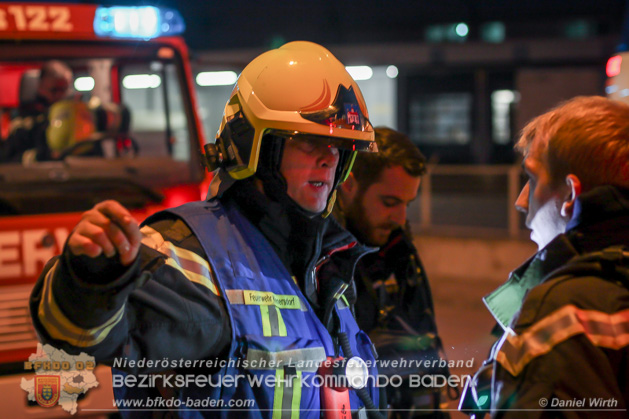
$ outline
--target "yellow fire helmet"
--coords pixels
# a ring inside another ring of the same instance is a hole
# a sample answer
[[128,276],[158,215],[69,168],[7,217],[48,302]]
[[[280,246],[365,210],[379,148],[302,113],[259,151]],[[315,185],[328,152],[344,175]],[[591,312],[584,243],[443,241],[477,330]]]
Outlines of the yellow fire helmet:
[[47,129],[47,143],[52,152],[59,153],[73,146],[79,142],[89,139],[95,132],[95,127],[94,118],[86,103],[75,100],[65,100],[54,103],[50,108],[49,113],[49,125]]
[[345,180],[350,170],[357,151],[377,151],[373,128],[369,120],[367,108],[359,87],[340,62],[325,48],[312,42],[299,41],[288,43],[279,48],[263,53],[246,66],[239,77],[226,106],[215,144],[205,145],[206,161],[210,171],[220,167],[227,171],[232,179],[239,180],[253,175],[258,168],[262,139],[268,134],[286,139],[301,138],[310,141],[317,141],[337,147],[346,158],[340,160],[337,172],[337,182]]

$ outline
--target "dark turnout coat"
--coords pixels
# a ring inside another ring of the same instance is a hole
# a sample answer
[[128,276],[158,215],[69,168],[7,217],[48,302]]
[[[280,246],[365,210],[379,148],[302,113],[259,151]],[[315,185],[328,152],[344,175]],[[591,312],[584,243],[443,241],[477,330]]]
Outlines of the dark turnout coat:
[[491,398],[492,417],[628,417],[629,396],[629,191],[605,185],[589,191],[578,198],[575,213],[566,233],[559,236],[513,273],[506,284],[485,298],[485,302],[506,332],[494,351],[494,373]]

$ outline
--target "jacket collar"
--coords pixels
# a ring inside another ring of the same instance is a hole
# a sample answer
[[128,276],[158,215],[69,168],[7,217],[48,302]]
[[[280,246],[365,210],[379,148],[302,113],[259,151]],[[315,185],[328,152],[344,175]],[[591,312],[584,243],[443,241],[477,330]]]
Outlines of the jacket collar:
[[534,255],[510,274],[507,282],[483,298],[483,302],[499,324],[506,330],[509,326],[513,318],[519,310],[526,293],[535,286],[539,285],[548,274],[564,264],[578,253],[566,235],[562,234],[557,237],[543,249]]
[[629,189],[625,189],[609,185],[605,185],[593,189],[584,193],[577,198],[574,211],[573,216],[567,227],[567,231],[586,228],[591,225],[595,225],[605,220],[627,215],[629,208]]

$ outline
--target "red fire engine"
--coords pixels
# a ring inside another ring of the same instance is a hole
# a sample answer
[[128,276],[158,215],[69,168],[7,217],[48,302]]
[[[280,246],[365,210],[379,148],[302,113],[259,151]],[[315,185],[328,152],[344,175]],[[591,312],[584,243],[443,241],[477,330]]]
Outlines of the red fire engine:
[[[146,7],[101,7],[90,5],[27,3],[0,3],[0,148],[8,141],[17,124],[22,123],[19,107],[35,98],[41,66],[50,60],[61,60],[73,71],[73,92],[69,98],[50,108],[46,144],[55,150],[54,157],[41,161],[23,156],[0,162],[0,395],[2,417],[69,417],[58,407],[48,409],[29,405],[20,384],[21,378],[28,375],[23,364],[35,350],[37,342],[28,313],[27,302],[31,287],[46,261],[61,250],[65,240],[83,212],[104,199],[115,199],[132,210],[139,220],[158,210],[202,197],[207,181],[198,152],[205,143],[198,114],[187,48],[179,33],[183,32],[184,23],[177,11]],[[79,418],[95,407],[111,408],[111,378],[102,369],[98,375],[101,386],[91,390],[79,404]]]

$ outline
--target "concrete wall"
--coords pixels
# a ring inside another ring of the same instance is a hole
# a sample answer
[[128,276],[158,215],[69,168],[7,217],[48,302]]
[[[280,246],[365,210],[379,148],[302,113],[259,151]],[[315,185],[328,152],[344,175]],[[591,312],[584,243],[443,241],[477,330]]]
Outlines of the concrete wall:
[[506,280],[510,272],[536,252],[537,246],[529,240],[464,238],[418,235],[414,240],[429,277],[457,279],[478,282],[491,282],[499,284]]

